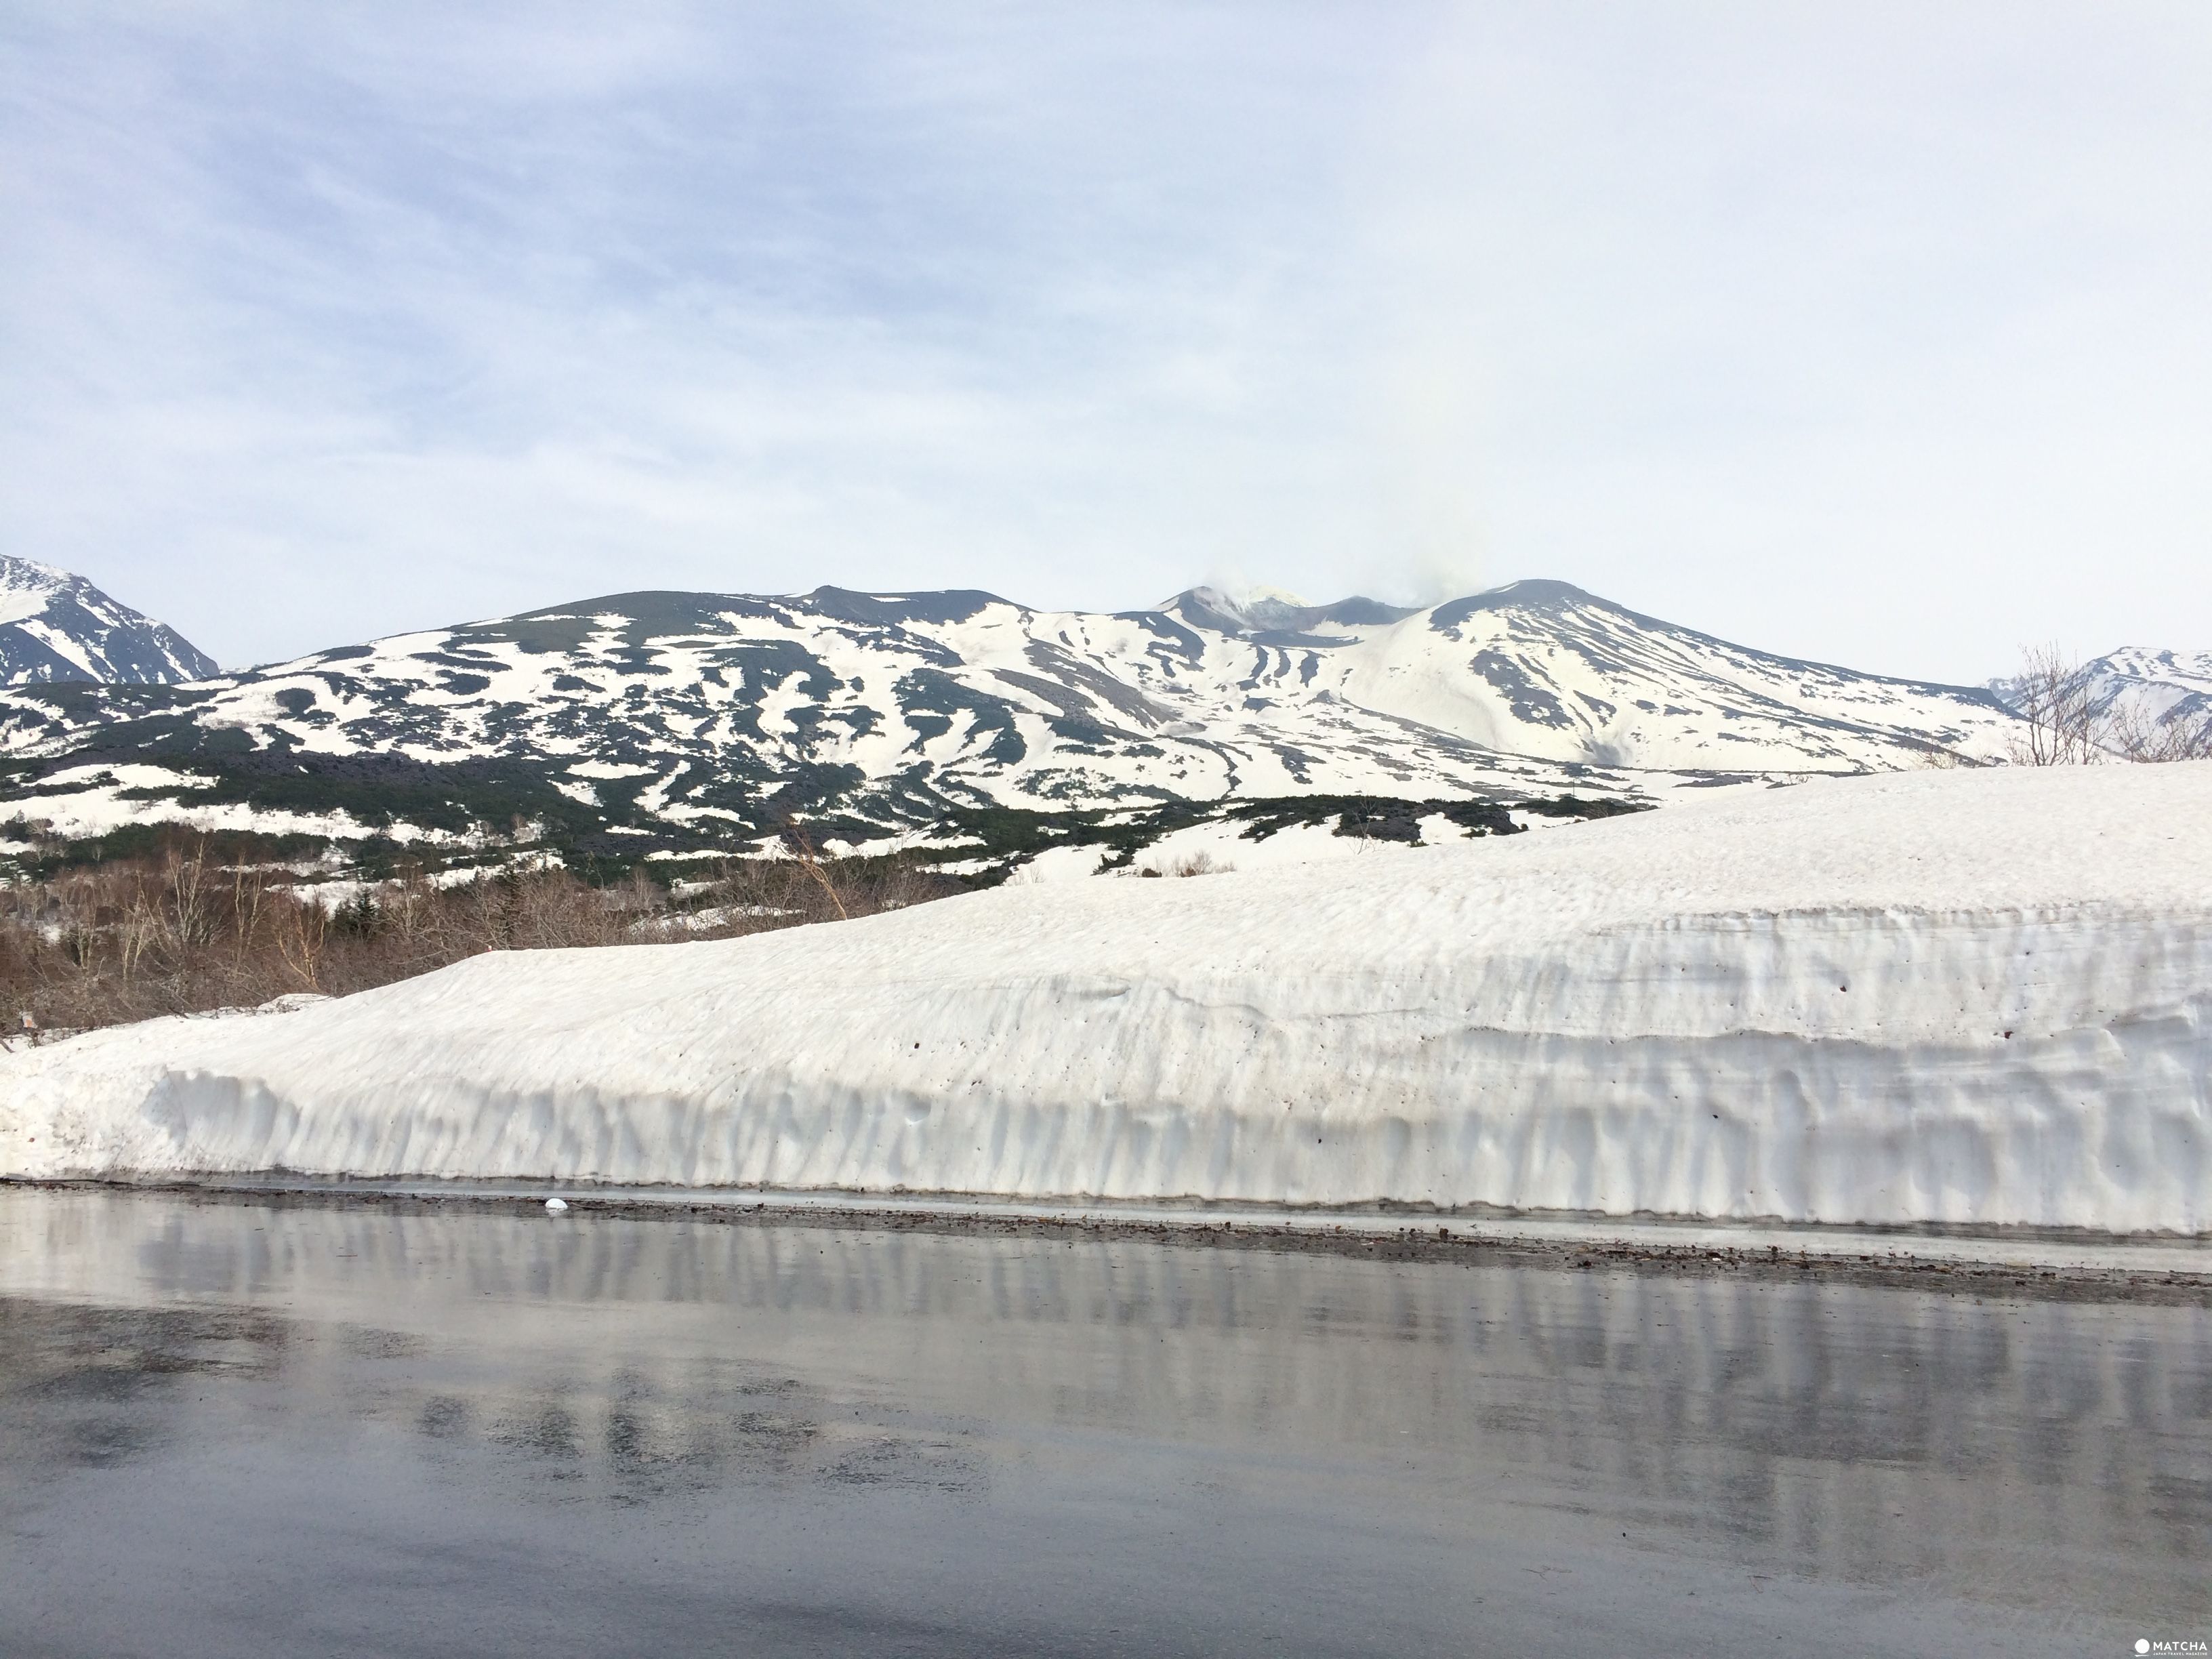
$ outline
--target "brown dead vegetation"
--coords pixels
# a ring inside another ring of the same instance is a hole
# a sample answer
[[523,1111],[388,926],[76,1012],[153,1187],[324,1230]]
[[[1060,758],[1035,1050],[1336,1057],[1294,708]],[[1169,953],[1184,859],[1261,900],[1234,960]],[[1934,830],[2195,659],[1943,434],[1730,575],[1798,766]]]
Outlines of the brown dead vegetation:
[[1234,864],[1217,860],[1206,851],[1200,850],[1161,862],[1156,862],[1139,867],[1135,873],[1141,878],[1191,878],[1214,873],[1224,873],[1234,870]]
[[728,860],[707,878],[665,888],[637,873],[612,886],[594,886],[562,867],[507,867],[442,884],[416,870],[386,881],[317,887],[282,866],[226,860],[204,838],[179,839],[149,859],[106,863],[0,887],[0,1014],[10,1031],[84,1029],[158,1016],[257,1006],[289,994],[343,994],[422,974],[486,951],[591,947],[717,939],[896,908],[962,890],[957,882],[888,860]]

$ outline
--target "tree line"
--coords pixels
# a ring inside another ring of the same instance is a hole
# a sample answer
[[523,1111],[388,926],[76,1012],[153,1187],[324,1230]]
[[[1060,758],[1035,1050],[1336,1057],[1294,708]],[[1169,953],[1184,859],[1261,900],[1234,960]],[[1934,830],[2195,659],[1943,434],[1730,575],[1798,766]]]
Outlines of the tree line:
[[727,860],[701,878],[664,886],[635,872],[621,882],[597,886],[556,863],[518,861],[461,876],[410,869],[382,881],[317,881],[191,835],[178,835],[146,858],[112,860],[0,887],[0,1012],[17,1040],[160,1016],[258,1006],[287,994],[343,994],[414,976],[490,950],[596,947],[722,938],[893,909],[963,890],[958,882],[890,860],[821,860],[800,836],[789,858]]

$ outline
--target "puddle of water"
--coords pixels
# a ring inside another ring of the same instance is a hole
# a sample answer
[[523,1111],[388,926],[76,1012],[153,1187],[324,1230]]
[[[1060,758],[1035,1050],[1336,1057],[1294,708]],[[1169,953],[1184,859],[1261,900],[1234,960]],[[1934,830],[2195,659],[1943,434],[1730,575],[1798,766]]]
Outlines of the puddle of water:
[[977,1237],[722,1220],[605,1218],[17,1189],[0,1201],[0,1649],[53,1654],[997,1653],[2113,1652],[2212,1629],[2212,1313],[2198,1306],[1966,1297],[1921,1289],[1411,1262],[1054,1235]]

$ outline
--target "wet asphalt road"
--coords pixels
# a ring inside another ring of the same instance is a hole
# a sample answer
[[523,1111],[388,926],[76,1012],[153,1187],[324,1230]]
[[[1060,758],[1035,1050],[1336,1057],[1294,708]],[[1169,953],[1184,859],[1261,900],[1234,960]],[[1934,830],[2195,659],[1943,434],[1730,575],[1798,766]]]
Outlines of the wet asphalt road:
[[0,1656],[628,1654],[1107,1655],[2128,1654],[2136,1641],[2212,1638],[2212,1310],[2193,1305],[1447,1261],[1400,1262],[1054,1234],[976,1237],[815,1225],[600,1217],[0,1188]]

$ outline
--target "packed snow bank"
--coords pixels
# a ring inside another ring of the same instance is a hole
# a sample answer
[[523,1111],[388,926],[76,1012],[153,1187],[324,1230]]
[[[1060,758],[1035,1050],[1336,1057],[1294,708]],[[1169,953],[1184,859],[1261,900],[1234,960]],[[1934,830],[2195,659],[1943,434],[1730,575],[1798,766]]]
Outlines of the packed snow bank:
[[1927,773],[1728,791],[1664,812],[1382,859],[1175,881],[1018,886],[859,921],[727,941],[483,957],[423,978],[268,1019],[152,1022],[0,1057],[0,1171],[35,1176],[272,1171],[1336,1204],[1373,1201],[1870,1223],[1927,1221],[2212,1231],[2212,764]]

